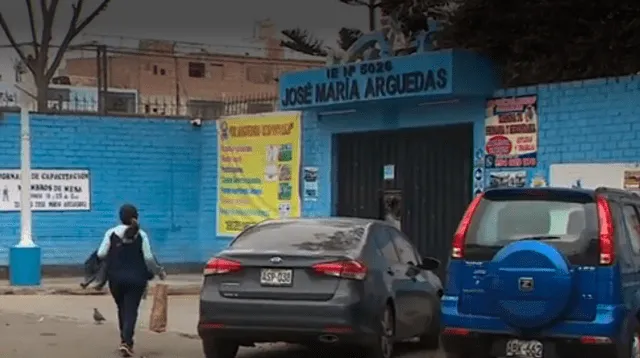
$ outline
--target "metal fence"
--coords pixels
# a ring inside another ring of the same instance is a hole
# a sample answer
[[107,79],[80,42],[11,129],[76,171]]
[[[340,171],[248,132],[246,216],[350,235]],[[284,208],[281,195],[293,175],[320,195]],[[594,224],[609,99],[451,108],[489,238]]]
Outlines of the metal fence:
[[[185,98],[181,99],[169,96],[146,96],[141,98],[135,91],[108,91],[104,97],[104,108],[101,108],[97,94],[93,93],[84,94],[74,93],[72,88],[50,88],[48,95],[48,109],[39,112],[73,114],[97,114],[139,116],[179,117],[198,118],[205,120],[214,120],[222,116],[270,112],[277,110],[277,96],[270,93],[248,94],[233,96],[222,96],[218,99],[195,99]],[[19,106],[16,96],[0,94],[0,109],[11,110],[17,110]],[[30,105],[31,110],[38,111],[34,100]]]

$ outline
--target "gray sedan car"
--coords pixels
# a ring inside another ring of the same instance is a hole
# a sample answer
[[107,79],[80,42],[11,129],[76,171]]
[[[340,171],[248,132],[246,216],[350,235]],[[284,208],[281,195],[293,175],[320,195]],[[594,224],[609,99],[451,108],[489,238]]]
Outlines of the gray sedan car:
[[356,349],[371,358],[391,358],[394,342],[418,337],[423,348],[437,348],[439,343],[441,282],[433,272],[440,264],[435,258],[420,258],[408,238],[393,226],[383,221],[352,218],[324,218],[317,219],[269,220],[246,229],[235,238],[227,248],[209,261],[204,270],[204,280],[201,292],[198,330],[206,358],[234,358],[240,346],[249,346],[263,342],[286,342],[315,346],[343,346]]

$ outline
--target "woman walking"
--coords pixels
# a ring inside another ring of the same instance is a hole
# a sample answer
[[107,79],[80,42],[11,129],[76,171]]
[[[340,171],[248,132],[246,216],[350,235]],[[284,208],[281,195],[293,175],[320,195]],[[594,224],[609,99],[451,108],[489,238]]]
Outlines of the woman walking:
[[107,277],[111,294],[117,306],[121,343],[118,349],[123,357],[131,357],[133,353],[133,338],[137,320],[139,306],[147,287],[149,281],[157,274],[164,281],[165,275],[164,270],[157,263],[151,249],[148,235],[140,227],[138,221],[138,212],[134,205],[126,204],[121,207],[119,213],[121,224],[107,230],[96,255],[101,259],[106,259],[107,271]]

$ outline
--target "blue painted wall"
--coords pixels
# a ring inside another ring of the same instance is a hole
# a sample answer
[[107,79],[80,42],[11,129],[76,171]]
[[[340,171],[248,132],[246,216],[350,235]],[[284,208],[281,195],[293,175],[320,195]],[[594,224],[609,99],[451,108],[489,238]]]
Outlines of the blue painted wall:
[[[34,212],[34,239],[43,248],[43,264],[81,264],[88,254],[96,248],[106,229],[117,222],[117,208],[126,201],[134,203],[140,208],[142,225],[150,233],[153,247],[162,262],[202,261],[205,254],[199,244],[201,168],[200,153],[203,136],[198,128],[194,128],[186,121],[163,119],[72,117],[34,115],[32,121],[32,168],[88,168],[91,174],[92,208],[91,212]],[[0,168],[18,168],[20,163],[19,154],[19,116],[15,114],[4,114],[4,119],[0,121]],[[8,248],[17,243],[19,236],[19,213],[0,213],[0,265],[7,265]]]
[[[34,238],[43,248],[44,264],[79,264],[97,245],[106,229],[117,221],[116,210],[125,200],[140,206],[144,228],[150,232],[153,246],[163,262],[202,262],[225,246],[229,239],[215,238],[217,162],[217,134],[214,122],[208,122],[196,129],[184,120],[164,119],[73,117],[35,115],[33,119],[33,168],[88,168],[91,172],[92,212],[39,212],[34,214]],[[539,105],[539,165],[536,169],[546,175],[551,163],[636,162],[640,156],[640,77],[626,77],[572,82],[495,91],[495,97],[537,94]],[[319,201],[303,203],[303,216],[331,215],[334,211],[334,193],[332,139],[336,133],[391,129],[465,122],[474,122],[474,147],[478,150],[484,147],[485,97],[466,97],[455,103],[440,103],[426,100],[382,102],[369,106],[353,105],[354,113],[332,114],[318,110],[305,112],[303,118],[303,165],[319,167]],[[15,168],[19,167],[19,126],[17,114],[5,114],[0,123],[0,168]],[[7,265],[8,248],[19,240],[19,213],[0,213],[0,265]]]
[[[538,167],[529,170],[531,176],[539,174],[549,183],[548,170],[550,165],[556,163],[611,163],[640,161],[640,103],[637,99],[640,95],[640,76],[588,80],[556,84],[548,84],[494,91],[494,97],[533,95],[538,95],[539,133]],[[304,115],[303,144],[303,165],[319,167],[319,200],[315,202],[304,202],[303,213],[307,216],[317,216],[330,215],[335,212],[333,196],[334,185],[332,167],[332,135],[336,133],[366,131],[467,122],[474,122],[474,151],[483,150],[484,141],[485,98],[464,100],[458,103],[424,106],[418,106],[405,103],[396,110],[385,107],[362,109],[354,113],[321,117],[318,111],[306,111]]]
[[538,94],[539,134],[538,171],[548,179],[548,171],[551,164],[560,163],[607,163],[636,162],[640,161],[640,87],[640,76],[628,76],[624,77],[607,78],[552,84],[543,84],[535,86],[496,91],[496,96],[509,96]]

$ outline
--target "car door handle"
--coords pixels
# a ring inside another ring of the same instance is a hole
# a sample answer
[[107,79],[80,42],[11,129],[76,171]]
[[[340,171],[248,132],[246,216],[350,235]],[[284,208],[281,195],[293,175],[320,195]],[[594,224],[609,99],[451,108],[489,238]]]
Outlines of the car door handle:
[[387,274],[389,274],[390,276],[394,276],[395,273],[394,272],[391,268],[389,268],[386,270]]

